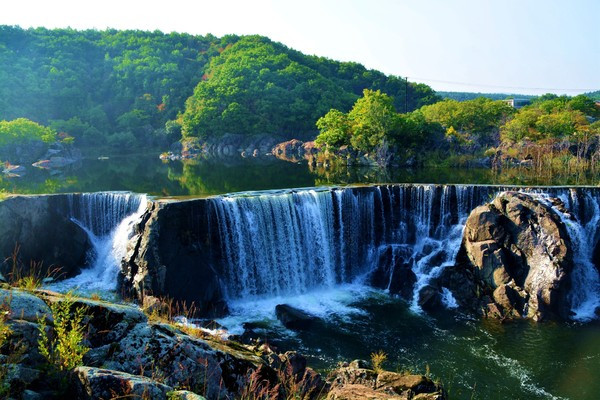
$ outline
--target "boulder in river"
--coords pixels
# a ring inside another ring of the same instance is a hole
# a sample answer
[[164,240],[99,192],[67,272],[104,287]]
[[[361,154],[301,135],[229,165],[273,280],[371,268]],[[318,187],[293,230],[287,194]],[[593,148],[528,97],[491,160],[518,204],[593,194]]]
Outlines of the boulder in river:
[[317,317],[304,311],[286,304],[281,304],[276,306],[276,314],[278,319],[286,328],[294,330],[310,330],[318,320]]
[[449,287],[460,306],[471,308],[480,308],[485,313],[502,318],[523,317],[536,320],[569,318],[568,292],[570,288],[570,275],[573,265],[573,250],[566,227],[557,213],[551,206],[530,194],[511,192],[505,192],[497,196],[492,202],[474,209],[468,217],[464,231],[463,240],[457,259],[456,267],[444,270],[439,280],[441,286]]

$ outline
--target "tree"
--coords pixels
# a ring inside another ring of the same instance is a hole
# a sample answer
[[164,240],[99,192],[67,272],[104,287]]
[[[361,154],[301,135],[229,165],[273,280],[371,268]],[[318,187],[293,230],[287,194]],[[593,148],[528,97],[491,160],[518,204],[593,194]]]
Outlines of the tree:
[[350,144],[351,131],[351,127],[348,120],[348,116],[340,111],[332,108],[327,114],[319,119],[316,125],[320,132],[316,139],[316,143],[320,145],[326,145],[334,147],[337,147]]
[[394,136],[395,132],[398,127],[399,119],[393,104],[393,99],[379,90],[375,91],[364,89],[362,98],[358,99],[351,110],[348,114],[348,119],[352,128],[352,134],[350,141],[353,148],[360,151],[369,152],[373,150],[377,145],[381,144],[386,136]]

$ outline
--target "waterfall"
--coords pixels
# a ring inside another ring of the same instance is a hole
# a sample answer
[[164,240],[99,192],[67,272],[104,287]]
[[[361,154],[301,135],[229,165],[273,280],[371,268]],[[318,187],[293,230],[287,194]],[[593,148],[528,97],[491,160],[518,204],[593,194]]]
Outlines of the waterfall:
[[[225,291],[229,299],[304,293],[310,289],[328,287],[355,281],[371,271],[382,252],[388,247],[410,247],[414,273],[418,276],[417,287],[421,288],[445,266],[452,264],[460,243],[464,222],[471,207],[488,196],[488,188],[467,186],[405,185],[371,187],[298,190],[285,192],[229,195],[211,199],[215,221],[210,222],[217,225],[223,264]],[[440,262],[433,270],[431,261]]]
[[540,194],[536,197],[554,209],[565,225],[572,243],[573,251],[573,269],[571,274],[572,288],[569,297],[571,308],[574,315],[573,319],[581,321],[588,321],[596,318],[596,310],[600,305],[600,276],[593,262],[594,248],[598,242],[600,214],[600,206],[598,196],[588,192],[579,193],[575,190],[564,189],[555,194],[564,204],[571,216],[548,200],[548,195]]
[[[573,288],[570,299],[576,320],[593,318],[595,310],[600,304],[600,280],[592,259],[594,250],[600,233],[597,228],[600,217],[600,203],[597,191],[592,189],[530,188],[468,185],[418,185],[406,184],[343,188],[328,188],[233,194],[211,198],[210,226],[216,227],[218,258],[221,264],[223,290],[230,301],[304,294],[311,291],[337,287],[342,284],[365,282],[365,278],[376,272],[383,274],[378,286],[389,292],[398,266],[411,269],[414,278],[402,273],[398,277],[414,280],[411,304],[412,310],[419,312],[419,292],[446,268],[454,265],[461,243],[466,220],[473,209],[492,200],[498,193],[509,190],[523,191],[540,198],[559,197],[577,218],[575,222],[559,210],[574,244],[575,262],[573,273]],[[447,288],[440,288],[443,302],[450,309],[457,304]]]
[[99,192],[97,193],[73,194],[69,195],[69,214],[72,220],[80,226],[87,234],[92,245],[92,250],[89,255],[89,266],[83,269],[79,275],[56,284],[56,289],[73,289],[88,291],[115,291],[117,284],[117,279],[122,258],[125,256],[127,243],[132,233],[133,224],[137,221],[146,208],[146,195],[118,192]]

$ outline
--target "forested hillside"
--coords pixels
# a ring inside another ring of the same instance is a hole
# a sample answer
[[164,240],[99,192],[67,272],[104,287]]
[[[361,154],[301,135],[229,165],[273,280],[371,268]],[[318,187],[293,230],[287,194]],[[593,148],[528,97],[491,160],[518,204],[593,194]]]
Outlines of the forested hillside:
[[157,128],[163,127],[166,121],[175,117],[200,79],[202,70],[210,58],[219,54],[219,39],[210,36],[204,37],[185,34],[133,31],[77,31],[69,29],[50,30],[41,28],[25,30],[17,27],[1,26],[0,31],[0,121],[24,117],[73,135],[79,145],[112,144],[116,146],[152,141]]
[[439,99],[427,85],[410,83],[394,76],[387,76],[380,72],[368,69],[357,63],[341,62],[302,54],[264,37],[248,36],[228,45],[220,57],[213,58],[203,78],[186,104],[186,109],[182,119],[184,136],[202,137],[227,133],[273,134],[289,138],[308,132],[316,132],[315,121],[332,108],[349,110],[365,88],[383,91],[393,97],[396,109],[400,111],[410,111]]
[[600,90],[592,92],[586,93],[585,94],[585,95],[597,101],[600,101]]
[[221,38],[174,33],[110,30],[106,31],[38,28],[25,30],[18,27],[0,26],[0,121],[26,118],[73,136],[77,146],[107,146],[122,149],[140,145],[167,144],[180,138],[182,123],[185,135],[205,138],[229,132],[246,134],[265,133],[286,137],[316,133],[315,121],[331,108],[349,109],[365,88],[380,89],[394,97],[397,111],[411,110],[438,100],[435,92],[425,85],[412,83],[365,68],[357,63],[344,63],[300,53],[264,37],[252,36],[245,37],[229,36]]

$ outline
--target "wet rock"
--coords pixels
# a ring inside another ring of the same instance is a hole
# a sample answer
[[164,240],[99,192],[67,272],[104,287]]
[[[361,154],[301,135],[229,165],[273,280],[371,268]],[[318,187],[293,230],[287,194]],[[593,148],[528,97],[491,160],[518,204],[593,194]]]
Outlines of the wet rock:
[[24,390],[22,394],[21,395],[21,399],[24,400],[42,400],[45,398],[43,394],[30,390]]
[[371,274],[370,278],[372,286],[382,289],[388,289],[390,294],[397,294],[407,300],[412,298],[414,286],[416,282],[416,276],[412,270],[410,259],[412,255],[412,249],[407,246],[388,246],[379,256],[377,267]]
[[127,253],[122,263],[121,287],[125,290],[130,290],[141,303],[146,303],[149,295],[157,298],[167,296],[179,304],[194,310],[196,315],[210,317],[215,317],[225,315],[227,308],[219,280],[218,261],[212,248],[214,239],[207,223],[209,210],[209,204],[203,199],[180,202],[149,202],[148,209],[141,217],[141,221],[135,229],[137,233],[129,240]]
[[294,330],[306,330],[311,329],[318,320],[318,318],[311,314],[286,304],[281,304],[276,306],[276,315],[278,319],[286,328]]
[[421,289],[419,293],[418,303],[420,308],[425,311],[434,311],[442,309],[443,306],[441,296],[439,289],[431,285],[427,285]]

